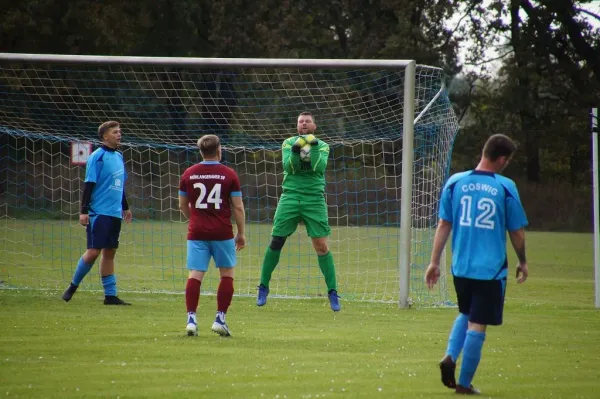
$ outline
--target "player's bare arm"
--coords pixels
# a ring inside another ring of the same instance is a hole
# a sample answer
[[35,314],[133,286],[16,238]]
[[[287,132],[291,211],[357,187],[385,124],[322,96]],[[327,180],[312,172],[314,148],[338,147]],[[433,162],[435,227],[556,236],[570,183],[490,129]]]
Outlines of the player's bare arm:
[[425,280],[430,290],[437,282],[440,275],[440,261],[443,250],[446,245],[448,239],[452,229],[452,223],[440,218],[434,239],[430,263],[425,274]]
[[237,229],[237,233],[235,238],[236,250],[240,250],[244,248],[246,243],[245,236],[245,211],[243,201],[241,196],[235,196],[231,198],[231,202],[233,210],[234,218],[236,223]]
[[528,277],[528,268],[526,256],[525,243],[525,232],[524,227],[520,229],[515,231],[509,232],[510,239],[513,247],[517,256],[519,262],[516,273],[518,283],[523,283]]
[[179,198],[179,208],[181,212],[185,217],[189,219],[190,210],[189,205],[189,201],[187,197],[188,196],[184,196],[180,195]]

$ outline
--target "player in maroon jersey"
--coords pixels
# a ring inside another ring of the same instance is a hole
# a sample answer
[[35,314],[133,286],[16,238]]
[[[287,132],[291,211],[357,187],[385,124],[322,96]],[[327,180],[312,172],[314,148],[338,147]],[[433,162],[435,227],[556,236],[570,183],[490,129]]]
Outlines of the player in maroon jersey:
[[[179,191],[179,204],[182,214],[189,219],[187,239],[187,267],[190,271],[186,287],[186,304],[188,313],[186,331],[189,336],[197,335],[197,322],[196,315],[199,299],[201,283],[212,256],[220,273],[221,278],[217,293],[217,315],[211,330],[222,336],[230,336],[230,332],[225,320],[225,315],[231,302],[234,291],[233,285],[234,269],[236,262],[236,251],[245,247],[245,214],[239,178],[234,170],[220,163],[222,151],[219,138],[214,135],[205,135],[197,141],[203,161],[188,168],[181,177]],[[231,220],[232,210],[237,227],[237,234],[234,238]]]

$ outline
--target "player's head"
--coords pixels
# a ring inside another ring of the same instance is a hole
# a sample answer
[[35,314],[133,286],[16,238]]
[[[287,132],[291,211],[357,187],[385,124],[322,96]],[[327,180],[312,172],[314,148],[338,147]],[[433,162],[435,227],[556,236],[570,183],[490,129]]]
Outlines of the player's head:
[[314,121],[314,116],[309,112],[303,112],[298,116],[297,123],[297,130],[299,135],[304,135],[311,134],[315,131],[317,127]]
[[495,134],[488,138],[483,149],[483,158],[490,162],[498,172],[502,172],[506,167],[510,161],[517,147],[513,140],[507,136],[502,134]]
[[115,121],[108,121],[101,124],[98,129],[98,135],[103,144],[108,146],[112,148],[117,148],[121,140],[121,131],[120,127],[119,122]]
[[222,153],[221,152],[221,146],[220,139],[215,135],[205,135],[199,139],[197,144],[203,159],[204,160],[213,160],[220,161]]

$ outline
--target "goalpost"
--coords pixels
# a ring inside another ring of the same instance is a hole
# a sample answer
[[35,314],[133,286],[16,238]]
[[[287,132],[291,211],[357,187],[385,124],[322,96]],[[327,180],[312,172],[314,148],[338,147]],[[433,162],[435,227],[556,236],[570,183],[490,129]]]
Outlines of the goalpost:
[[[332,233],[330,243],[337,269],[340,295],[346,300],[397,302],[402,308],[414,303],[430,306],[448,304],[445,269],[436,290],[429,291],[423,281],[437,221],[439,194],[449,172],[452,146],[459,127],[445,88],[443,70],[406,60],[245,59],[85,56],[1,53],[0,58],[0,157],[0,222],[0,286],[59,289],[66,287],[85,245],[85,232],[77,221],[86,156],[98,146],[96,127],[105,120],[119,120],[123,131],[122,149],[129,178],[126,187],[135,222],[123,228],[116,263],[120,291],[182,292],[185,284],[185,223],[177,208],[178,179],[186,168],[200,160],[195,141],[203,134],[219,134],[224,146],[224,163],[234,168],[240,177],[247,214],[247,248],[240,252],[236,272],[236,294],[255,296],[263,254],[270,240],[270,230],[282,183],[281,142],[294,134],[297,114],[311,110],[318,127],[316,135],[331,145],[326,191]],[[271,284],[271,296],[311,298],[327,293],[310,241],[302,224],[287,242]],[[203,283],[203,291],[215,292],[219,273],[210,272]],[[85,289],[100,289],[99,277],[90,276],[82,283]]]
[[593,236],[594,242],[594,265],[595,287],[595,307],[600,309],[600,197],[598,161],[598,108],[592,108],[591,117],[592,145],[592,172],[593,204],[594,232]]

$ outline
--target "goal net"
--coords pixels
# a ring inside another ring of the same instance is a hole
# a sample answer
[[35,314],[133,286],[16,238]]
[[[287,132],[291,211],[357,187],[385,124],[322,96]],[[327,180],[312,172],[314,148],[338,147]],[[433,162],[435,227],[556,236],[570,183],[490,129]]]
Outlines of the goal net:
[[[125,187],[134,217],[133,223],[123,226],[116,262],[119,291],[183,292],[186,279],[186,223],[178,209],[178,183],[183,170],[201,160],[195,143],[202,134],[218,134],[224,145],[223,162],[234,169],[240,177],[247,216],[247,248],[237,254],[236,294],[255,295],[264,253],[267,248],[282,181],[281,142],[294,134],[298,113],[312,111],[318,127],[316,136],[332,146],[326,173],[326,192],[331,229],[330,246],[336,265],[340,295],[346,300],[398,301],[401,279],[409,278],[410,302],[431,305],[449,301],[445,274],[435,290],[429,291],[423,281],[435,230],[440,190],[449,172],[452,144],[459,128],[439,68],[415,66],[414,134],[412,154],[411,246],[403,249],[400,241],[403,138],[404,85],[409,79],[403,67],[359,67],[278,65],[276,60],[254,60],[254,64],[238,66],[209,59],[162,60],[142,63],[126,57],[92,57],[86,60],[67,55],[57,61],[0,54],[0,280],[5,287],[61,289],[67,286],[86,244],[84,228],[77,223],[87,155],[98,147],[97,128],[104,120],[119,120],[123,133],[121,148],[129,177]],[[271,296],[315,297],[327,294],[325,284],[304,225],[287,242],[271,284]],[[215,292],[220,278],[212,266],[203,283],[203,292]],[[91,273],[82,284],[83,289],[102,290],[98,273]],[[401,276],[399,266],[403,251],[410,251],[410,274]]]

